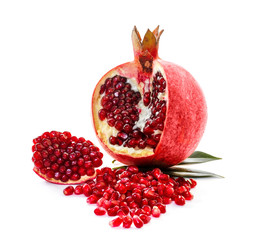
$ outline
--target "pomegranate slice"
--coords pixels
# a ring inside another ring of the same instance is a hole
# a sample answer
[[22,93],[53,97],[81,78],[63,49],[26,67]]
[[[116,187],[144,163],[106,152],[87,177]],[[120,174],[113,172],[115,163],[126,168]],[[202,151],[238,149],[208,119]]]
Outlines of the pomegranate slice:
[[73,136],[68,132],[62,132],[52,131],[50,132],[46,132],[33,140],[34,145],[32,146],[33,155],[32,159],[34,163],[34,172],[39,176],[49,182],[59,184],[81,184],[89,179],[93,179],[96,175],[95,168],[102,166],[102,160],[103,154],[100,152],[98,147],[94,146],[92,142],[81,137],[79,138]]
[[164,61],[158,57],[158,47],[160,37],[163,31],[159,31],[158,27],[152,32],[148,29],[142,41],[135,26],[132,34],[132,38],[135,60],[130,62],[120,65],[111,70],[103,76],[96,86],[92,98],[92,106],[93,120],[96,133],[104,149],[115,159],[125,164],[164,166],[170,166],[178,164],[192,154],[197,146],[203,134],[207,119],[207,111],[205,99],[201,89],[191,74],[181,67],[172,63]]

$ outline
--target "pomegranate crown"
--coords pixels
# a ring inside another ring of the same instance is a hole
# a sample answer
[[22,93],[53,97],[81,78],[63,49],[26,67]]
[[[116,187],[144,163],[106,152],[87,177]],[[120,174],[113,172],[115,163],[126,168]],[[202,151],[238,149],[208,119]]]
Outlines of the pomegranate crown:
[[156,27],[152,33],[149,29],[148,29],[142,41],[140,34],[137,29],[135,25],[134,28],[132,32],[132,40],[134,52],[135,60],[138,60],[142,66],[145,71],[150,72],[151,67],[154,59],[158,58],[158,51],[159,41],[160,37],[164,30],[159,31],[159,26]]

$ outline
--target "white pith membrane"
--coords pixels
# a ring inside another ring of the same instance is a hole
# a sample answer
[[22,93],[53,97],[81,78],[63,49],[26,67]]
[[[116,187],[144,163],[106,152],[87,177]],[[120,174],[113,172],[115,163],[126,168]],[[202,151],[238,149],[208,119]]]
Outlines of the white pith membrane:
[[[154,154],[154,150],[151,146],[147,146],[143,149],[136,147],[125,147],[124,144],[120,145],[112,145],[109,141],[110,136],[116,136],[120,132],[114,127],[109,126],[106,118],[102,121],[99,119],[98,114],[99,110],[103,108],[101,104],[101,100],[106,93],[100,94],[99,89],[97,93],[99,98],[96,98],[96,103],[94,107],[94,114],[95,126],[99,137],[107,146],[111,150],[120,154],[125,154],[130,155],[134,157],[140,157],[149,156]],[[139,128],[143,133],[143,129],[148,119],[150,119],[151,113],[151,109],[150,105],[145,107],[143,100],[144,92],[152,92],[153,88],[153,78],[158,71],[163,77],[165,80],[165,75],[163,69],[159,64],[154,62],[153,72],[148,80],[139,84],[137,80],[132,78],[127,78],[126,84],[128,82],[131,86],[131,90],[140,92],[141,96],[141,99],[136,106],[139,111],[139,120],[134,124],[133,130]],[[97,89],[104,83],[107,78],[112,78],[118,75],[124,77],[116,71],[114,70],[109,72]],[[162,94],[160,91],[157,96],[160,101],[167,99],[167,86]],[[153,134],[161,134],[163,131],[156,129]]]

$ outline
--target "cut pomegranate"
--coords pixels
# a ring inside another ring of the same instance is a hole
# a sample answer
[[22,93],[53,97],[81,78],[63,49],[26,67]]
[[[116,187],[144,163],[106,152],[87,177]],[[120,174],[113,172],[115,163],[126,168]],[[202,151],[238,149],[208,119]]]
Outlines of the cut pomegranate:
[[[78,138],[72,135],[68,132],[62,132],[53,131],[49,132],[46,132],[33,140],[34,145],[32,146],[33,155],[32,159],[34,163],[34,172],[47,181],[52,183],[61,184],[77,184],[85,182],[86,180],[94,178],[96,174],[94,169],[102,165],[102,160],[103,154],[100,152],[98,147],[94,146],[92,142],[83,138]],[[78,194],[84,193],[79,188],[74,190],[77,195]]]
[[207,113],[205,100],[202,91],[192,76],[184,69],[174,64],[161,60],[158,56],[158,51],[159,39],[161,35],[157,27],[152,33],[149,29],[145,34],[143,42],[135,26],[132,34],[132,38],[135,58],[133,62],[123,64],[111,70],[101,78],[94,91],[92,102],[93,119],[96,133],[105,150],[115,159],[125,164],[169,166],[177,164],[187,158],[196,148],[203,134],[207,119]]
[[[75,194],[78,188],[78,193],[82,191],[87,198],[87,203],[98,205],[93,212],[98,216],[106,214],[111,217],[118,216],[113,220],[109,222],[110,226],[117,227],[121,225],[125,228],[131,228],[132,222],[135,227],[139,228],[151,221],[151,216],[158,218],[161,214],[166,213],[166,208],[165,204],[169,204],[173,201],[179,205],[185,205],[185,198],[191,200],[193,197],[190,192],[191,188],[190,181],[183,178],[179,178],[175,179],[170,177],[165,177],[161,170],[157,168],[151,171],[141,172],[137,166],[129,166],[125,169],[117,169],[113,170],[107,167],[97,170],[97,177],[93,180],[88,180],[84,185],[80,185],[75,188]],[[67,187],[64,193],[67,195],[73,194],[74,189],[68,189],[71,187]]]

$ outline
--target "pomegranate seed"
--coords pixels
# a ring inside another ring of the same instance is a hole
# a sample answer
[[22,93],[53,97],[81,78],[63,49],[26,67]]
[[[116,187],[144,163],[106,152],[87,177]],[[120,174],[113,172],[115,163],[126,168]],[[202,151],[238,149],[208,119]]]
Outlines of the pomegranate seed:
[[120,132],[116,135],[123,140],[125,140],[129,137],[128,136],[127,134],[123,132]]
[[122,89],[124,87],[124,83],[122,82],[120,82],[116,85],[116,89]]
[[149,223],[151,219],[151,217],[150,217],[145,214],[142,214],[139,216],[140,218],[143,222],[145,224]]
[[164,196],[167,197],[171,197],[172,196],[174,192],[174,188],[170,186],[166,186],[164,190]]
[[88,168],[86,172],[87,176],[92,176],[96,173],[95,172],[94,168]]
[[194,188],[197,184],[195,180],[194,179],[190,179],[191,188]]
[[146,143],[152,147],[156,147],[157,143],[152,139],[147,139]]
[[159,182],[166,183],[168,182],[170,177],[168,177],[170,176],[166,174],[163,174],[159,175],[159,180],[158,178]]
[[152,210],[150,206],[148,205],[143,205],[142,209],[144,213],[145,214],[149,216],[150,215],[151,215]]
[[83,193],[83,186],[79,185],[75,187],[74,192],[76,195],[84,194]]
[[135,215],[134,214],[133,221],[134,225],[138,228],[139,228],[143,227],[143,223],[144,224],[142,220],[141,220],[139,216]]
[[119,131],[121,131],[123,129],[124,123],[121,121],[116,121],[115,126],[115,128]]
[[128,166],[128,168],[126,170],[134,174],[139,172],[139,170],[137,166]]
[[55,172],[54,177],[55,180],[60,180],[62,175],[61,174],[60,172]]
[[47,170],[46,175],[48,179],[49,177],[49,179],[54,177],[54,171],[52,170]]
[[143,197],[150,199],[155,199],[157,196],[156,192],[152,189],[148,188],[149,189],[144,190],[143,195]]
[[123,121],[126,123],[123,127],[123,131],[127,133],[130,133],[132,131],[132,127],[129,123],[128,125],[128,121],[126,119],[128,118],[124,118]]
[[44,167],[43,166],[43,162],[40,160],[35,160],[34,163],[35,167],[40,168]]
[[140,140],[138,144],[138,145],[140,149],[144,149],[147,145],[147,143],[145,141],[141,140]]
[[192,200],[193,199],[193,195],[188,191],[187,191],[185,192],[184,192],[183,196],[185,199],[186,200]]
[[109,140],[110,144],[115,145],[117,142],[117,138],[112,136],[109,138]]
[[36,151],[41,151],[46,148],[40,143],[37,143],[35,146]]
[[180,195],[186,192],[187,190],[185,186],[182,186],[178,187],[175,191],[176,193]]
[[150,102],[150,97],[151,93],[150,92],[146,92],[145,94],[144,92],[144,97],[143,101],[145,106],[148,106]]
[[66,172],[65,172],[67,176],[71,176],[72,174],[72,170],[70,169],[66,169]]
[[134,147],[138,144],[137,143],[136,139],[132,138],[134,139],[130,139],[128,143],[128,146],[130,147]]
[[102,207],[104,202],[106,199],[103,197],[101,197],[97,202],[97,206]]
[[122,223],[123,222],[122,218],[118,217],[114,219],[109,222],[109,225],[112,227],[119,227]]
[[83,192],[86,197],[88,197],[92,194],[92,190],[90,186],[91,185],[85,184],[83,186]]
[[162,173],[160,169],[158,168],[154,168],[156,169],[153,169],[152,173],[154,177],[158,179],[159,177]]
[[50,147],[48,146],[52,145],[52,143],[50,139],[44,138],[42,141],[42,145],[45,147]]
[[108,208],[107,210],[108,216],[116,216],[119,209],[120,209],[119,206],[115,206],[111,208]]
[[125,217],[126,215],[122,209],[120,209],[117,213],[117,215],[121,218]]
[[129,216],[127,216],[123,218],[123,227],[126,228],[130,228],[132,223],[132,218]]
[[33,157],[37,160],[42,160],[42,157],[40,152],[34,152]]
[[103,94],[105,91],[106,87],[103,83],[100,88],[100,94]]
[[163,196],[162,199],[162,203],[166,205],[171,203],[172,202],[171,198]]
[[95,204],[99,199],[100,198],[95,195],[90,195],[87,199],[87,203],[91,204]]
[[74,188],[71,186],[66,187],[63,191],[64,195],[69,196],[67,195],[72,195],[74,192]]
[[148,199],[147,198],[143,198],[141,202],[142,206],[147,205],[148,205]]
[[100,207],[99,207],[95,209],[94,212],[96,215],[101,216],[106,214],[106,210],[104,208]]
[[[144,133],[148,135],[153,134],[154,133],[154,129],[152,128],[148,125],[146,125],[143,130]],[[154,141],[152,138],[151,141],[153,140]]]
[[101,159],[99,158],[95,158],[93,161],[93,166],[96,167],[100,167],[102,164],[103,163]]
[[166,206],[160,203],[159,203],[155,206],[157,206],[162,214],[165,213],[166,213]]
[[103,206],[105,209],[109,209],[111,205],[111,202],[107,200],[104,200],[103,202]]
[[69,178],[68,176],[64,174],[65,175],[62,175],[61,180],[62,182],[66,182],[70,179]]
[[181,206],[185,204],[185,198],[184,197],[180,195],[176,195],[176,198],[175,196],[174,200],[176,204]]
[[116,186],[116,190],[120,193],[123,194],[121,193],[126,193],[127,190],[124,184],[120,183]]
[[161,213],[160,209],[156,206],[154,206],[152,210],[152,216],[156,218],[158,218],[159,217]]

